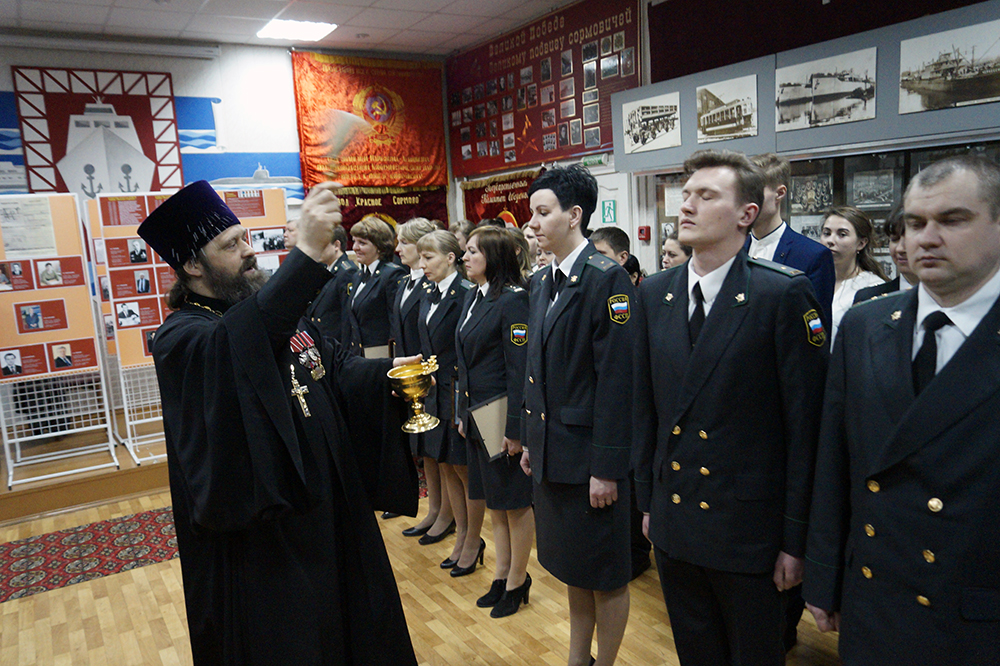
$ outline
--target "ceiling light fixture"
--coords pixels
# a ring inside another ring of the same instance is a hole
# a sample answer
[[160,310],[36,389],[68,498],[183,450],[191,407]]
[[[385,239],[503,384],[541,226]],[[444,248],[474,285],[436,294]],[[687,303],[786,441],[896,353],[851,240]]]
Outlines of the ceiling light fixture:
[[262,38],[297,41],[306,41],[315,42],[323,38],[337,28],[337,24],[316,22],[285,20],[273,19],[262,29],[257,33],[257,37]]

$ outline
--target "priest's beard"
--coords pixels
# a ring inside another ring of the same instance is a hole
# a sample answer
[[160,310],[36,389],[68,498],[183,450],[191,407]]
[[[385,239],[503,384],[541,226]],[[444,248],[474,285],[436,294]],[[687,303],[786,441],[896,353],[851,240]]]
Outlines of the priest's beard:
[[[224,301],[229,307],[253,295],[262,287],[269,277],[267,273],[257,269],[256,257],[249,257],[241,264],[239,272],[235,275],[228,274],[218,269],[209,262],[202,262],[205,283],[217,299]],[[251,273],[245,272],[253,268]]]

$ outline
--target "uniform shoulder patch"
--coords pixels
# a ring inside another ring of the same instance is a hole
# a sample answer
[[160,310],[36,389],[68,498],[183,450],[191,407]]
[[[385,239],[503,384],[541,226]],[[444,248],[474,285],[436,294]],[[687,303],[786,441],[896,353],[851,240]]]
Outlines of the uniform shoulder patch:
[[462,279],[461,281],[461,285],[464,289],[468,290],[474,288],[475,284],[470,281],[466,279]]
[[761,259],[748,258],[749,263],[755,264],[792,277],[804,274],[803,271],[772,261]]
[[608,298],[608,305],[610,320],[619,324],[623,324],[627,322],[630,316],[630,307],[628,294],[618,294]]
[[599,253],[594,253],[588,260],[587,264],[596,267],[604,273],[612,267],[619,264]]
[[506,285],[505,290],[515,293],[517,293],[525,291],[522,287],[515,285]]
[[822,347],[826,340],[826,334],[820,317],[815,309],[811,309],[802,316],[807,330],[807,339],[809,343],[817,347]]
[[528,328],[526,324],[522,323],[513,323],[511,326],[511,342],[518,346],[523,346],[527,341],[527,334]]

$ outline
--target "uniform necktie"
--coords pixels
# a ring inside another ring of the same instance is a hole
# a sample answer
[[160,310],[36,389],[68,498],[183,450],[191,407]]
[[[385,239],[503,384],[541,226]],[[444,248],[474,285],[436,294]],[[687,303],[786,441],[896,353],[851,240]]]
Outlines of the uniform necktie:
[[941,311],[935,311],[926,317],[923,323],[924,333],[924,339],[912,364],[915,395],[919,395],[927,386],[936,374],[937,356],[937,348],[936,331],[944,326],[952,324],[950,318]]
[[553,282],[552,299],[554,300],[560,293],[565,283],[566,277],[565,273],[562,270],[556,269],[553,278]]
[[689,331],[692,347],[694,346],[703,326],[705,320],[704,301],[703,293],[699,283],[695,284],[692,291],[695,301],[695,307],[689,321]]
[[433,304],[437,304],[441,302],[442,293],[440,289],[436,288],[429,294],[429,301]]
[[366,283],[371,277],[371,272],[368,266],[364,266],[363,268],[360,283]]

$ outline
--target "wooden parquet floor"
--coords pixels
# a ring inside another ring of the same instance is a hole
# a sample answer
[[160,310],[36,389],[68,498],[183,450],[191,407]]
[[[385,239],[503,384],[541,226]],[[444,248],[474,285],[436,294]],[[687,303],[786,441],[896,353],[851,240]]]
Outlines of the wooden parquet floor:
[[[179,562],[174,560],[0,604],[0,666],[87,664],[116,666],[191,665]],[[477,608],[474,601],[488,589],[492,576],[493,555],[489,517],[483,535],[487,542],[486,567],[469,576],[454,580],[437,565],[450,554],[451,540],[423,548],[399,531],[416,521],[407,518],[379,521],[398,583],[414,647],[421,666],[563,666],[566,662],[569,628],[564,586],[539,567],[533,556],[529,570],[534,578],[529,604],[508,619],[492,620],[487,610]],[[631,616],[617,663],[624,666],[678,665],[671,632],[655,571],[651,569],[631,584]],[[170,494],[166,491],[0,527],[0,543],[170,505]],[[789,654],[788,666],[837,666],[836,636],[819,634],[808,612],[799,627],[800,644]]]

